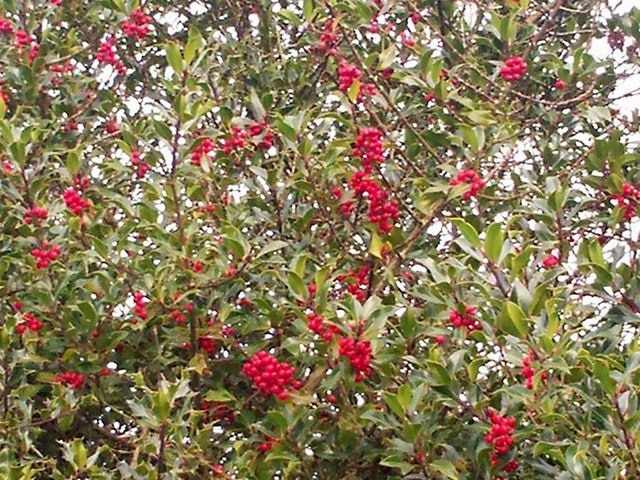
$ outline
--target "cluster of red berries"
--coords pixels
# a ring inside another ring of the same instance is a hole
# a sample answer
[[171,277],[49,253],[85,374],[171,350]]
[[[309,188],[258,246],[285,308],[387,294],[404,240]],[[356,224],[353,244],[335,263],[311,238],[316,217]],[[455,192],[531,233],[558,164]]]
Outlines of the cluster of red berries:
[[217,401],[212,401],[202,400],[201,403],[202,408],[206,413],[204,419],[205,422],[208,423],[218,420],[222,421],[233,422],[235,419],[235,415],[233,409],[231,408],[223,402]]
[[414,39],[409,31],[402,31],[400,34],[400,39],[403,45],[411,48],[415,46],[416,44],[416,40]]
[[367,297],[369,288],[370,267],[367,265],[363,265],[357,270],[350,270],[345,274],[341,274],[336,277],[339,282],[346,282],[347,291],[361,303],[365,301]]
[[201,166],[201,162],[202,158],[209,155],[216,147],[214,141],[206,137],[192,152],[191,157],[191,163],[196,166]]
[[[502,416],[492,409],[488,409],[487,415],[492,425],[490,432],[484,436],[486,442],[492,444],[494,451],[489,457],[493,468],[497,467],[500,463],[500,456],[505,454],[514,446],[515,442],[513,435],[515,431],[516,421],[514,417],[506,416]],[[504,471],[509,472],[518,468],[518,462],[514,460],[510,460],[503,468]]]
[[215,352],[215,348],[216,344],[214,337],[205,336],[201,336],[198,340],[198,346],[203,350],[210,356]]
[[559,258],[552,254],[548,254],[550,255],[545,256],[543,260],[542,261],[542,266],[547,269],[553,268],[559,265]]
[[[529,351],[528,354],[523,357],[523,363],[522,374],[525,379],[525,386],[528,390],[533,388],[533,380],[535,372],[531,366],[536,357],[534,351]],[[545,381],[548,379],[548,375],[546,372],[542,372],[540,376],[541,380]]]
[[468,332],[479,331],[483,329],[483,328],[479,321],[474,316],[477,312],[476,308],[472,306],[466,306],[463,314],[454,309],[450,311],[449,318],[454,327],[459,328],[467,327],[466,328]]
[[211,203],[207,203],[209,204],[202,204],[199,208],[199,212],[203,214],[210,213],[210,214],[214,214],[215,213],[217,208],[215,204]]
[[533,389],[533,380],[535,372],[531,366],[534,359],[534,354],[531,350],[528,354],[523,357],[523,363],[522,374],[525,379],[525,385],[527,389]]
[[51,262],[55,261],[59,256],[61,252],[61,248],[58,246],[54,246],[50,245],[47,241],[42,241],[42,248],[39,249],[35,248],[31,251],[31,255],[33,256],[36,261],[36,269],[44,269],[49,267]]
[[116,120],[110,120],[104,123],[104,130],[105,130],[107,134],[111,134],[118,133],[119,131],[119,126]]
[[352,367],[355,372],[355,380],[358,382],[362,381],[372,375],[371,365],[372,355],[372,351],[370,342],[357,339],[347,338],[342,338],[339,343],[339,354],[348,358]]
[[355,81],[360,79],[362,77],[362,73],[356,66],[343,62],[338,68],[339,85],[338,87],[340,92],[347,93]]
[[625,40],[625,34],[621,31],[618,30],[610,32],[607,38],[609,46],[614,50],[618,49],[622,50],[624,48]]
[[75,215],[81,215],[83,211],[90,208],[90,204],[87,200],[83,199],[81,195],[73,188],[68,188],[63,194],[63,198],[66,205]]
[[125,65],[117,53],[116,44],[117,41],[115,37],[110,37],[100,43],[100,47],[96,55],[96,59],[99,63],[112,65],[119,75],[123,75],[126,71],[126,67]]
[[133,295],[135,305],[133,309],[134,311],[140,319],[145,320],[148,316],[148,312],[146,306],[149,302],[144,293],[140,291],[136,291]]
[[12,22],[5,18],[0,18],[0,34],[12,34],[13,32],[13,27]]
[[320,43],[316,47],[317,52],[326,52],[332,56],[336,55],[337,51],[335,47],[337,45],[339,38],[335,32],[334,25],[334,21],[331,19],[325,23],[324,28],[320,36]]
[[152,20],[150,16],[145,14],[139,9],[136,9],[126,21],[122,22],[122,26],[125,36],[135,38],[141,38],[146,36],[149,32],[149,25]]
[[391,83],[392,77],[392,76],[395,71],[393,67],[388,67],[384,69],[379,71],[380,76],[386,81]]
[[147,174],[151,167],[148,163],[140,159],[141,155],[139,151],[132,151],[130,157],[132,165],[135,167],[136,178],[141,179]]
[[500,76],[506,81],[510,82],[514,82],[520,79],[525,73],[527,69],[527,65],[523,58],[518,56],[508,58],[500,69]]
[[260,351],[254,355],[244,364],[243,369],[244,374],[250,377],[265,397],[272,395],[276,396],[282,400],[286,400],[289,395],[286,387],[292,384],[292,377],[295,371],[294,367],[284,362],[279,362],[276,358],[264,351]]
[[234,126],[231,133],[231,137],[223,142],[222,150],[225,154],[229,154],[233,151],[237,149],[241,149],[245,147],[247,134],[248,133],[238,126]]
[[63,372],[65,373],[60,373],[54,378],[54,383],[57,383],[68,386],[73,389],[79,389],[84,384],[85,378],[83,374],[75,372]]
[[454,186],[464,184],[469,184],[470,186],[468,190],[463,194],[463,199],[468,200],[473,197],[477,195],[481,189],[485,186],[485,183],[474,170],[464,170],[457,173],[457,174],[454,178],[450,180],[449,185]]
[[616,194],[612,195],[612,200],[615,201],[617,206],[623,209],[623,216],[624,220],[630,220],[634,216],[640,200],[640,190],[628,183],[623,183],[622,194]]
[[74,68],[72,62],[67,62],[63,64],[52,65],[50,68],[51,73],[55,74],[51,80],[52,84],[55,86],[62,85],[63,81],[62,75],[72,72]]
[[[347,93],[353,84],[362,77],[362,73],[355,65],[350,65],[343,61],[338,68],[338,89],[343,93]],[[377,93],[376,86],[372,83],[365,82],[360,84],[360,89],[358,92],[358,101],[365,95],[373,96]]]
[[28,56],[30,63],[38,56],[40,45],[36,42],[35,37],[24,30],[19,30],[15,32],[15,41],[16,47],[20,48],[24,47],[31,46]]
[[256,148],[269,149],[273,146],[275,138],[274,133],[270,129],[268,124],[265,119],[255,124],[249,126],[248,129],[249,135],[252,137],[258,137],[263,134],[263,138],[256,143]]
[[353,155],[356,157],[361,159],[362,165],[365,173],[370,173],[374,164],[384,162],[384,149],[382,141],[383,136],[383,132],[374,127],[365,127],[360,130],[353,146]]
[[269,436],[265,436],[265,438],[263,442],[259,444],[258,449],[261,453],[266,453],[273,449],[273,448],[278,442],[278,440],[274,438]]
[[34,41],[34,37],[24,30],[19,30],[15,32],[15,43],[17,47],[29,46]]
[[88,177],[78,174],[74,179],[74,186],[77,190],[82,191],[86,189],[91,185],[91,181]]
[[[389,233],[393,228],[393,224],[399,217],[398,203],[397,200],[388,200],[388,194],[378,182],[370,178],[365,171],[357,171],[351,178],[349,183],[356,195],[366,196],[369,203],[368,217],[371,222],[376,224],[377,228],[380,233]],[[350,207],[344,207],[344,205],[352,205],[354,201],[347,201],[343,206],[343,212],[350,211]]]
[[340,331],[337,326],[330,324],[325,324],[322,316],[314,312],[311,312],[307,314],[308,325],[311,330],[318,335],[322,337],[325,342],[330,342],[334,335],[338,335]]
[[38,224],[43,221],[48,217],[48,212],[47,208],[43,207],[33,206],[27,210],[24,216],[24,222],[27,224],[31,224],[33,223]]
[[16,325],[16,331],[18,334],[22,334],[28,329],[35,332],[40,331],[43,327],[43,323],[39,320],[32,314],[28,313],[24,313],[23,318],[25,322]]

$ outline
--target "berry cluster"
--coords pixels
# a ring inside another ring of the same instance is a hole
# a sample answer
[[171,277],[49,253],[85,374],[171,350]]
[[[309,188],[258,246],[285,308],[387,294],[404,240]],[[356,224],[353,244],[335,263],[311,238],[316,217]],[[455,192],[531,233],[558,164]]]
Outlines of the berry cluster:
[[104,130],[105,130],[107,134],[114,134],[119,132],[119,126],[116,120],[110,120],[104,123]]
[[360,79],[362,76],[362,72],[356,67],[345,62],[342,62],[338,68],[339,86],[339,91],[343,93],[347,93],[355,81]]
[[624,220],[631,220],[635,214],[640,198],[640,190],[628,183],[623,183],[622,194],[616,194],[612,195],[612,199],[616,204],[619,207],[623,209],[623,216]]
[[374,164],[384,162],[384,149],[382,141],[383,135],[382,131],[374,127],[365,127],[360,130],[353,146],[353,155],[356,157],[361,159],[362,165],[365,173],[370,173]]
[[215,148],[215,144],[212,139],[207,138],[202,141],[202,143],[195,148],[192,152],[191,157],[191,163],[196,166],[201,166],[201,162],[202,158],[209,155]]
[[321,315],[311,312],[307,314],[308,325],[311,330],[318,335],[322,337],[325,342],[330,342],[334,335],[339,334],[339,329],[335,325],[329,324],[324,324],[324,319]]
[[216,212],[216,205],[212,203],[207,203],[209,204],[202,204],[199,209],[200,213],[204,214],[208,213],[213,214]]
[[[525,379],[525,387],[529,389],[533,389],[533,380],[535,372],[531,366],[536,357],[534,351],[529,351],[528,354],[523,357],[523,363],[522,374]],[[540,375],[540,379],[544,381],[548,379],[548,375],[546,372],[542,372]]]
[[405,30],[400,33],[400,39],[403,45],[406,46],[410,48],[415,46],[416,45],[416,41],[412,36],[410,32]]
[[468,200],[473,197],[477,195],[481,189],[485,186],[484,182],[474,170],[464,170],[457,173],[457,174],[454,178],[450,180],[449,185],[454,186],[464,184],[469,184],[470,186],[468,190],[463,194],[463,199]]
[[0,18],[0,34],[13,34],[13,26],[11,22],[8,19],[4,18]]
[[359,382],[372,375],[372,371],[370,366],[372,357],[371,345],[369,341],[363,341],[358,339],[342,338],[339,343],[339,354],[348,358],[352,367],[355,372],[355,380]]
[[183,325],[186,321],[186,317],[183,313],[178,310],[175,310],[171,312],[170,317],[172,321],[179,325]]
[[[381,233],[389,233],[393,228],[393,224],[399,217],[398,205],[397,200],[388,200],[388,194],[378,182],[370,178],[365,171],[357,171],[351,178],[349,183],[354,190],[355,194],[365,197],[369,203],[368,217],[371,222],[377,224],[378,231]],[[343,213],[349,212],[349,214],[354,201],[348,201],[343,204],[342,209]]]
[[391,82],[392,76],[395,71],[393,67],[388,67],[384,69],[379,71],[380,77],[381,75],[383,79],[388,82]]
[[151,168],[148,163],[140,159],[141,154],[137,151],[132,151],[130,157],[132,165],[135,167],[136,178],[141,179],[146,175]]
[[335,32],[334,25],[334,21],[331,19],[325,23],[324,29],[320,36],[320,42],[315,49],[319,52],[328,52],[329,55],[334,56],[337,52],[335,47],[339,39],[337,34]]
[[148,312],[146,306],[150,301],[145,297],[145,293],[141,292],[142,291],[138,291],[133,294],[135,305],[133,309],[140,319],[145,320],[148,316]]
[[468,332],[479,331],[483,329],[483,328],[479,321],[473,316],[477,311],[476,307],[470,306],[466,306],[463,314],[462,314],[456,310],[451,310],[450,313],[449,318],[454,327],[459,328],[467,327],[466,328]]
[[72,72],[74,68],[72,62],[65,62],[67,63],[52,65],[49,69],[51,73],[56,74],[52,77],[51,81],[54,86],[62,85],[63,81],[62,75]]
[[233,151],[237,149],[241,149],[245,147],[246,140],[247,134],[242,128],[238,126],[234,126],[231,133],[231,137],[223,142],[222,150],[225,154],[229,154]]
[[367,297],[369,288],[370,267],[368,265],[364,265],[357,270],[351,270],[346,273],[338,275],[337,280],[340,282],[347,282],[346,287],[348,292],[357,299],[361,303],[365,301]]
[[559,265],[559,258],[556,256],[552,254],[547,254],[542,261],[542,266],[546,269],[547,269],[553,268]]
[[40,45],[36,42],[35,37],[24,30],[19,30],[15,32],[15,45],[19,48],[31,46],[28,56],[30,63],[38,56]]
[[24,313],[23,318],[25,322],[16,325],[16,331],[18,334],[22,334],[28,329],[35,332],[40,331],[43,327],[43,323],[36,318],[33,314],[28,313]]
[[51,262],[56,260],[59,256],[61,252],[61,248],[58,246],[54,246],[50,245],[47,241],[42,241],[42,249],[32,249],[31,254],[36,261],[36,269],[44,269],[49,267]]
[[214,338],[207,336],[201,336],[198,340],[198,346],[203,350],[210,356],[215,352],[216,343]]
[[518,56],[508,58],[500,69],[500,76],[506,81],[510,82],[514,82],[520,79],[525,73],[527,69],[527,65],[523,58]]
[[625,43],[625,34],[621,31],[617,30],[610,32],[607,38],[609,46],[614,50],[618,49],[623,50]]
[[140,9],[136,9],[130,16],[129,19],[123,22],[122,26],[125,36],[135,38],[141,38],[146,36],[149,32],[149,25],[151,22],[151,17],[145,14]]
[[558,90],[562,90],[566,87],[566,83],[562,80],[561,79],[557,79],[554,84],[554,87]]
[[117,53],[116,46],[116,37],[110,37],[100,43],[100,47],[96,55],[96,59],[99,63],[104,64],[112,65],[119,75],[123,75],[126,71],[126,67]]
[[17,47],[29,46],[34,41],[34,37],[24,30],[19,30],[15,32],[15,43]]
[[248,126],[249,135],[253,138],[258,136],[263,135],[262,139],[256,143],[256,148],[269,149],[274,143],[275,137],[273,133],[270,129],[268,124],[267,124],[266,120],[262,120],[261,122]]
[[292,382],[292,377],[295,371],[294,367],[284,362],[280,362],[274,357],[264,351],[259,351],[246,362],[243,367],[243,373],[251,378],[254,383],[261,391],[264,396],[276,395],[279,399],[284,400],[288,399],[289,393],[286,389]]
[[[493,410],[489,408],[487,415],[492,425],[490,432],[484,436],[485,441],[493,445],[494,451],[490,456],[491,465],[495,468],[500,464],[500,456],[505,454],[514,446],[515,442],[513,435],[515,431],[516,421],[514,417],[504,417]],[[509,472],[518,468],[518,461],[512,460],[502,467],[504,471]]]
[[85,378],[83,374],[75,372],[67,372],[63,373],[59,373],[54,379],[54,383],[57,383],[68,386],[73,389],[78,389],[84,384]]
[[47,208],[43,207],[33,206],[27,210],[24,216],[24,222],[27,224],[38,224],[45,220],[48,216],[48,212]]
[[73,188],[68,188],[63,194],[63,198],[66,205],[75,215],[81,215],[83,211],[90,208],[90,204],[87,200],[83,199],[81,195]]
[[533,380],[535,373],[531,365],[534,358],[534,354],[531,350],[528,354],[523,357],[523,363],[522,374],[525,379],[525,385],[527,389],[533,389]]

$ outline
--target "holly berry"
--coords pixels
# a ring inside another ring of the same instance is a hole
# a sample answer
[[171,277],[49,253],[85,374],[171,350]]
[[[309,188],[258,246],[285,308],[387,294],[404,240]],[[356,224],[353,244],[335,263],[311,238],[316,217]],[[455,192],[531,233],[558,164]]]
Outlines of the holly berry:
[[140,9],[133,11],[128,19],[122,23],[122,28],[125,36],[130,37],[135,39],[145,37],[149,32],[149,25],[152,20],[150,16],[143,13]]
[[506,60],[500,70],[500,76],[506,81],[510,82],[514,82],[520,79],[525,73],[527,69],[527,65],[523,58],[518,56],[514,56],[516,57],[511,57]]
[[555,267],[559,265],[559,258],[556,256],[552,254],[547,254],[542,261],[542,266],[546,269],[550,269]]
[[347,338],[342,338],[339,343],[339,354],[348,358],[352,367],[355,372],[355,380],[358,382],[370,377],[372,374],[371,366],[372,355],[371,342],[357,339]]
[[483,329],[482,325],[480,323],[474,316],[477,311],[476,307],[470,306],[466,306],[463,313],[461,313],[457,310],[451,310],[449,316],[450,320],[454,327],[459,328],[466,328],[468,332],[479,331]]
[[66,372],[64,373],[59,373],[54,379],[54,383],[57,383],[68,386],[75,390],[79,389],[83,385],[85,378],[83,374],[75,372]]
[[88,210],[90,208],[90,204],[87,200],[83,199],[81,195],[73,188],[69,188],[63,193],[63,198],[67,207],[76,215],[81,215],[84,210]]
[[259,351],[246,362],[243,367],[243,373],[251,378],[253,382],[258,388],[262,392],[263,396],[268,397],[274,395],[283,400],[288,399],[288,395],[287,387],[292,384],[292,377],[295,371],[294,367],[284,362],[279,362],[276,358],[264,351]]
[[475,196],[477,196],[479,192],[483,188],[485,184],[484,182],[475,171],[471,170],[463,170],[458,173],[449,183],[450,186],[454,186],[464,184],[468,184],[469,188],[463,195],[463,200],[468,200]]

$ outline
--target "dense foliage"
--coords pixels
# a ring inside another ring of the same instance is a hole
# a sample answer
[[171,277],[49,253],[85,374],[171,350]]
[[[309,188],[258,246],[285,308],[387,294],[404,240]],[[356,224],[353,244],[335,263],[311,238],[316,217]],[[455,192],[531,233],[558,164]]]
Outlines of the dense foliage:
[[0,3],[0,296],[0,477],[8,479],[505,479],[640,479],[639,209],[638,112],[627,105],[638,92],[620,89],[639,74],[640,10],[619,7],[613,0],[331,0],[159,1],[5,0]]

